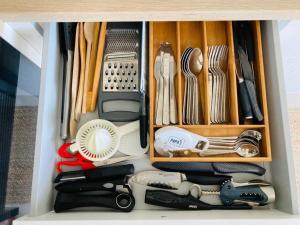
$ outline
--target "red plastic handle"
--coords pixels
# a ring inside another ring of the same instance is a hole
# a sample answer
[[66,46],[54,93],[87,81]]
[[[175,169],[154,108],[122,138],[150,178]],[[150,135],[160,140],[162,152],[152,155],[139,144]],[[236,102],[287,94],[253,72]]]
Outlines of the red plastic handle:
[[84,170],[92,169],[95,168],[94,164],[90,162],[85,162],[80,160],[76,160],[74,161],[60,161],[56,163],[56,168],[58,172],[62,172],[62,166],[79,166]]
[[71,143],[65,143],[59,148],[57,152],[60,157],[70,159],[76,159],[72,161],[60,161],[56,163],[56,168],[58,172],[62,172],[62,166],[79,166],[84,170],[95,168],[95,166],[91,161],[87,160],[79,153],[71,154],[68,150],[68,148],[73,144]]

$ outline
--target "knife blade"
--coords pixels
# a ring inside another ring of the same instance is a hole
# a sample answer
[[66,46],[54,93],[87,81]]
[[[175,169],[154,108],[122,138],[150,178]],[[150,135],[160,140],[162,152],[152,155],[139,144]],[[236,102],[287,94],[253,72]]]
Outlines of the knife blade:
[[72,171],[68,172],[63,172],[58,175],[57,176],[54,181],[54,183],[57,183],[65,181],[86,180],[92,181],[93,180],[99,180],[115,178],[128,175],[134,173],[134,168],[133,164],[126,164],[128,165],[124,165],[109,167],[101,167],[93,169],[87,170]]
[[264,175],[266,171],[266,169],[256,164],[252,163],[241,163],[237,162],[227,163],[214,163],[192,162],[153,162],[152,166],[163,171],[176,172],[200,174],[210,174],[219,173],[223,174],[240,173],[245,173],[254,174],[260,176]]
[[180,186],[184,181],[188,181],[194,183],[205,185],[219,185],[232,178],[231,176],[221,175],[203,175],[185,174],[176,172],[154,171],[143,171],[136,174],[130,178],[130,181],[136,183],[148,186],[161,188],[168,189],[178,189]]
[[256,91],[253,78],[252,69],[250,64],[248,60],[248,57],[242,48],[239,45],[238,51],[239,59],[241,64],[241,68],[245,79],[245,83],[248,91],[251,106],[255,117],[259,122],[263,120],[263,116],[260,109],[257,98]]

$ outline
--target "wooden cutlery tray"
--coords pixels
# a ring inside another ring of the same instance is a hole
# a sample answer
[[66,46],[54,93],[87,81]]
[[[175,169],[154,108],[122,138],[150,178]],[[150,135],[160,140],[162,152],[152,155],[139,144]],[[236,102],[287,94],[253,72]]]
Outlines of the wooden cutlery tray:
[[[149,41],[149,66],[150,72],[149,76],[150,120],[149,124],[150,140],[150,159],[153,161],[193,161],[210,162],[225,161],[256,162],[271,161],[271,151],[266,91],[261,38],[260,22],[256,21],[251,22],[254,36],[255,58],[254,67],[258,99],[264,118],[262,122],[258,124],[249,123],[245,124],[240,124],[239,119],[239,109],[237,89],[237,81],[235,72],[234,53],[233,29],[231,21],[220,21],[204,22],[150,22]],[[200,135],[207,136],[237,136],[245,130],[250,129],[259,130],[262,134],[262,139],[260,147],[260,155],[252,158],[243,158],[236,154],[231,154],[201,157],[197,154],[187,157],[164,157],[155,152],[154,147],[154,132],[163,126],[155,125],[155,107],[156,81],[154,75],[154,64],[157,53],[161,43],[170,42],[172,46],[177,67],[177,74],[175,77],[175,84],[178,112],[178,122],[177,126]],[[208,90],[208,46],[224,44],[228,46],[228,59],[227,72],[229,88],[229,109],[230,119],[228,124],[210,124],[210,104]],[[199,92],[204,121],[202,125],[185,125],[182,121],[182,111],[184,91],[184,76],[181,71],[180,63],[180,59],[183,52],[186,47],[196,47],[200,48],[203,54],[204,61],[202,70],[198,77]]]

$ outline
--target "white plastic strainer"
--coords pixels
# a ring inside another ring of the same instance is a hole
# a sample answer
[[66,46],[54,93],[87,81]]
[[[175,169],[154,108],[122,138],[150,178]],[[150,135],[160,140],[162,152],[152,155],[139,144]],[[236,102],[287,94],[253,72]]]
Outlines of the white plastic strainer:
[[118,127],[109,121],[100,119],[96,119],[88,122],[81,127],[77,133],[75,143],[71,145],[70,150],[73,153],[78,152],[85,158],[91,161],[100,161],[105,160],[111,157],[116,153],[119,148],[121,137],[138,129],[139,127],[139,121],[135,121],[127,124],[123,126]]

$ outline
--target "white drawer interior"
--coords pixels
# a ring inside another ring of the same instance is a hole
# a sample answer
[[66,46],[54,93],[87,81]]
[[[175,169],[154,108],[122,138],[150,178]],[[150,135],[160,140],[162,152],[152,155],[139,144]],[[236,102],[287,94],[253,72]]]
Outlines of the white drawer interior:
[[[278,36],[277,23],[271,21],[262,23],[263,44],[269,111],[273,161],[269,164],[264,164],[268,172],[266,176],[266,180],[271,180],[274,185],[277,199],[273,209],[265,209],[246,211],[208,211],[203,212],[195,211],[157,210],[148,210],[143,206],[139,207],[133,212],[128,214],[124,213],[108,212],[71,212],[59,214],[52,213],[54,197],[53,182],[55,172],[56,150],[61,143],[59,136],[60,118],[60,97],[62,82],[62,78],[59,73],[61,63],[57,27],[56,23],[45,24],[43,59],[42,66],[41,91],[40,96],[34,171],[33,189],[31,203],[31,217],[26,217],[16,221],[22,223],[34,220],[41,221],[60,221],[65,224],[63,221],[88,220],[92,221],[101,220],[109,221],[119,224],[120,221],[137,222],[145,220],[149,223],[155,220],[173,220],[176,225],[181,220],[190,219],[191,224],[201,221],[225,220],[234,218],[238,224],[241,219],[250,218],[259,218],[263,219],[270,218],[291,218],[291,214],[298,214],[298,207],[293,158],[289,134],[287,111],[287,106],[284,85]],[[145,160],[138,163],[137,170],[150,167],[150,163]],[[270,219],[266,224],[272,224]],[[143,196],[139,197],[143,200]]]

